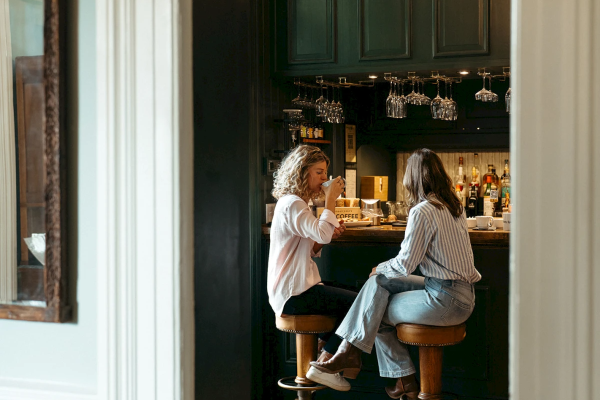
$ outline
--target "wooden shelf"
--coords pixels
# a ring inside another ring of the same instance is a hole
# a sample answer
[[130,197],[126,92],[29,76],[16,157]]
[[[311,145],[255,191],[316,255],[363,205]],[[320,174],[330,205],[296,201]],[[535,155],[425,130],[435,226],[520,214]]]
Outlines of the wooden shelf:
[[302,142],[305,143],[316,143],[331,144],[331,140],[319,139],[301,138]]

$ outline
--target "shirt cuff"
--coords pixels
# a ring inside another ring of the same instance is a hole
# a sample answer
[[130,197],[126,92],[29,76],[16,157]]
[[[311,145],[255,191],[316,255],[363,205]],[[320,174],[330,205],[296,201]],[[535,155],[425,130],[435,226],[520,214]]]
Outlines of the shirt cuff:
[[312,248],[311,246],[310,253],[311,251],[311,258],[315,258],[315,257],[319,258],[321,257],[322,247],[316,254],[313,249],[314,247],[314,243]]
[[379,274],[384,274],[389,271],[388,262],[386,261],[387,262],[380,263],[376,268],[376,272]]
[[404,277],[405,275],[398,271],[393,268],[392,267],[390,261],[385,261],[387,262],[380,263],[376,268],[376,273],[385,275],[386,277],[391,279],[392,278]]
[[328,209],[325,209],[322,213],[320,217],[320,220],[326,221],[330,223],[336,228],[340,226],[339,222],[336,217],[334,213]]

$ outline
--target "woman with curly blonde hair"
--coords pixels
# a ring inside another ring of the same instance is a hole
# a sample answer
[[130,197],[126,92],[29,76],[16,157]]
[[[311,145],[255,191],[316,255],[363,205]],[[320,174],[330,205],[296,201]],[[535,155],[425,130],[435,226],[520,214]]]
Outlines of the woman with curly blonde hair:
[[[354,292],[322,284],[317,266],[311,257],[319,257],[323,246],[341,235],[345,229],[344,223],[339,223],[335,215],[335,200],[343,192],[344,182],[338,175],[329,186],[321,186],[327,179],[327,171],[330,161],[326,154],[317,147],[302,145],[291,151],[284,159],[275,174],[273,195],[278,201],[275,209],[271,227],[267,285],[270,303],[276,314],[303,315],[311,314],[336,315],[339,323],[345,316],[356,296]],[[327,361],[336,351],[341,341],[339,337],[331,333],[320,336],[320,343],[326,342],[318,361]],[[347,381],[338,374],[325,374],[315,370],[314,374],[323,375],[322,379],[306,376],[312,380],[325,381],[328,386],[341,390],[349,390],[350,386]],[[325,208],[319,219],[315,217],[308,206],[309,200],[324,196]]]

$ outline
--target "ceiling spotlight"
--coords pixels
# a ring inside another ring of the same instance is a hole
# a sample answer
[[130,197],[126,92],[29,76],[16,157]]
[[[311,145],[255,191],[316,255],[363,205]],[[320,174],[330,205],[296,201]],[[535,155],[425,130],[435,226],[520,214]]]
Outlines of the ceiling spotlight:
[[369,75],[369,77],[368,75],[369,79],[376,79],[379,77],[376,75]]
[[462,70],[458,72],[459,74],[464,75],[468,75],[469,73],[470,72],[466,70]]

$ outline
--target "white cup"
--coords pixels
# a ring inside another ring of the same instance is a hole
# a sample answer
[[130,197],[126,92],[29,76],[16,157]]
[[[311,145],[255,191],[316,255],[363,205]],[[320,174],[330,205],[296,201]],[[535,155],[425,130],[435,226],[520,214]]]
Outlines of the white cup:
[[[322,184],[323,187],[327,187],[331,185],[337,178],[333,178],[323,183]],[[345,187],[345,180],[346,179],[342,178],[341,179]]]
[[506,231],[510,231],[511,225],[511,214],[510,212],[506,212],[502,214],[503,216],[503,230]]
[[476,227],[476,218],[472,217],[473,218],[467,218],[467,220],[468,228],[472,228]]
[[492,228],[495,226],[495,222],[493,217],[489,216],[476,216],[476,224],[478,229],[481,230],[487,230]]

